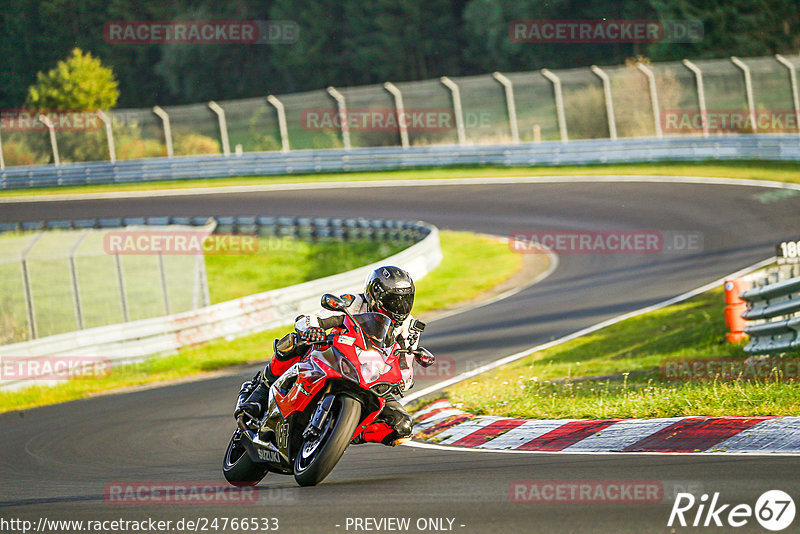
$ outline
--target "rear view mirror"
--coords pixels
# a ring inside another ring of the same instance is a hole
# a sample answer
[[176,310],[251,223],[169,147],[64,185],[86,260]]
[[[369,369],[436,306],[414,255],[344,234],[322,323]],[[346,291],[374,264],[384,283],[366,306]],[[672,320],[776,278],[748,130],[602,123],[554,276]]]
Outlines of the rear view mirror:
[[332,311],[343,311],[346,307],[344,301],[340,298],[332,294],[324,294],[321,299],[321,306],[325,309]]

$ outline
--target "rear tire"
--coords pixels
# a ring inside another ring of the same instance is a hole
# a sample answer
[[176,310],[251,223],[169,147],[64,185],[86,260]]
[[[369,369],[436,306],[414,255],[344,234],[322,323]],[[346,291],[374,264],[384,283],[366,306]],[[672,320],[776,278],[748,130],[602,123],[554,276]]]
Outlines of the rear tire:
[[233,435],[227,447],[223,461],[223,473],[227,481],[234,486],[254,486],[264,478],[268,471],[267,467],[252,461],[249,456],[246,450],[240,441],[241,439],[238,429]]
[[312,486],[317,484],[325,478],[335,466],[348,446],[361,417],[361,404],[350,396],[342,395],[334,399],[333,408],[323,429],[321,437],[314,441],[304,441],[296,457],[294,467],[294,478],[300,486]]

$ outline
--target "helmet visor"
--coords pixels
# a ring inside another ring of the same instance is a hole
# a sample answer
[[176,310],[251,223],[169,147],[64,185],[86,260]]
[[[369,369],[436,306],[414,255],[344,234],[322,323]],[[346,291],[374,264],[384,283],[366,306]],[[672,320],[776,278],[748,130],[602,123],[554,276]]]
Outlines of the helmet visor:
[[380,303],[383,309],[396,321],[402,321],[409,315],[413,305],[414,298],[414,294],[410,292],[404,294],[390,293],[383,296]]

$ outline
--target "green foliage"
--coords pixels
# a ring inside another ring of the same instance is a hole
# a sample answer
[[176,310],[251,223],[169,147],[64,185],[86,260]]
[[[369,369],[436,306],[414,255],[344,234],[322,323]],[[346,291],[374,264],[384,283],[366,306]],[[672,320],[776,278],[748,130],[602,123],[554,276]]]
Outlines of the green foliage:
[[696,43],[655,43],[649,46],[648,53],[653,59],[706,58],[720,57],[724,55],[751,56],[779,53],[796,53],[800,47],[800,13],[796,0],[649,0],[661,20],[683,20],[687,19],[703,21],[704,35],[702,40]]
[[221,153],[220,145],[219,141],[200,134],[190,133],[178,136],[176,134],[175,145],[175,155],[190,155],[213,154],[217,154]]
[[26,105],[34,109],[63,111],[68,110],[107,110],[115,107],[119,96],[118,85],[111,70],[101,64],[100,60],[75,48],[66,60],[59,61],[55,67],[46,73],[38,73],[37,82],[29,88]]
[[[227,3],[181,0],[158,2],[86,0],[13,0],[0,11],[0,53],[5,62],[0,82],[0,108],[20,108],[38,71],[50,67],[76,47],[89,51],[112,69],[120,83],[120,106],[139,107],[251,97],[324,88],[329,85],[345,86],[493,72],[619,64],[629,57],[643,55],[657,60],[704,57],[720,57],[796,53],[800,45],[800,11],[795,0],[584,0],[424,0],[359,2],[354,0],[239,0]],[[299,26],[299,41],[293,44],[207,45],[111,44],[103,40],[103,26],[109,21],[188,20],[294,20]],[[513,42],[507,34],[511,20],[595,20],[600,19],[695,19],[704,23],[705,35],[700,43],[536,44]]]

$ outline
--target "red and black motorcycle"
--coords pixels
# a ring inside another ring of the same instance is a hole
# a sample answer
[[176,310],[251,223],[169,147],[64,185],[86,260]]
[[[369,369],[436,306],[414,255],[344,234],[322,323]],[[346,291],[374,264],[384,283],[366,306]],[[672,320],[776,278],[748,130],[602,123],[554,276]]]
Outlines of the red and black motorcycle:
[[[387,316],[374,312],[352,315],[343,300],[331,294],[322,296],[322,308],[345,313],[343,326],[332,330],[325,341],[312,345],[303,359],[288,369],[271,387],[267,409],[261,420],[254,420],[244,413],[237,420],[237,426],[226,451],[223,463],[223,472],[227,481],[235,485],[255,485],[270,471],[293,476],[301,486],[316,485],[330,473],[350,443],[369,441],[371,425],[380,424],[379,415],[390,394],[400,395],[413,384],[413,364],[415,357],[432,362],[433,356],[425,349],[408,350],[396,343],[392,322]],[[409,346],[413,346],[424,328],[424,322],[413,321]]]

